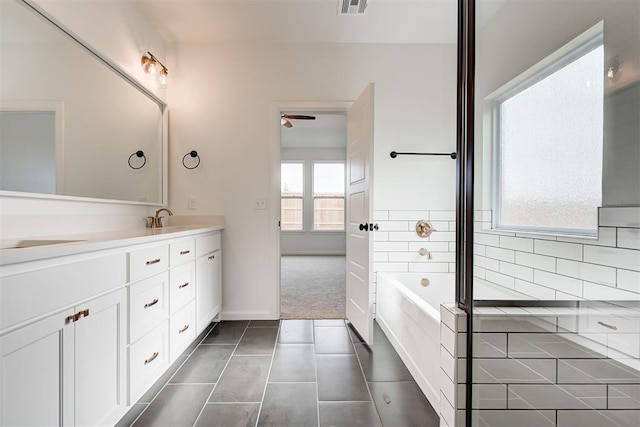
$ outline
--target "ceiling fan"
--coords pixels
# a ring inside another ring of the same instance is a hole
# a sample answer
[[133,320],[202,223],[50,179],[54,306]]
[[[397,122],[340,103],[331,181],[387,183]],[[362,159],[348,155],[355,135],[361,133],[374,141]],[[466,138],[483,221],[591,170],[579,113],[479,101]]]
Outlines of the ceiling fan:
[[289,120],[315,120],[316,118],[315,116],[305,115],[283,114],[281,116],[281,125],[287,128],[293,128],[293,123]]

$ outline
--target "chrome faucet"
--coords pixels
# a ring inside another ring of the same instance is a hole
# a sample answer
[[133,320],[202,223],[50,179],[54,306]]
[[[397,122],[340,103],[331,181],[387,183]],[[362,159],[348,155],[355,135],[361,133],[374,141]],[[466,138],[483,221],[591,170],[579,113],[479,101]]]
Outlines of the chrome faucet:
[[161,208],[156,211],[155,216],[151,217],[148,217],[150,228],[159,228],[163,227],[162,220],[164,217],[159,215],[162,211],[166,211],[170,217],[174,214],[169,209],[165,208]]

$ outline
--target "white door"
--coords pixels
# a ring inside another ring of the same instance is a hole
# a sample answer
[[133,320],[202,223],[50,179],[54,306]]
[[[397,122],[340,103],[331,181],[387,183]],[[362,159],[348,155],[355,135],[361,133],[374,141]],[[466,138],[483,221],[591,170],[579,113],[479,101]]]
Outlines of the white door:
[[347,115],[347,181],[346,185],[347,219],[346,316],[364,340],[369,344],[373,344],[373,307],[374,299],[372,283],[371,263],[372,241],[369,225],[372,214],[371,187],[372,181],[372,166],[371,157],[373,146],[373,84],[370,84],[349,109]]

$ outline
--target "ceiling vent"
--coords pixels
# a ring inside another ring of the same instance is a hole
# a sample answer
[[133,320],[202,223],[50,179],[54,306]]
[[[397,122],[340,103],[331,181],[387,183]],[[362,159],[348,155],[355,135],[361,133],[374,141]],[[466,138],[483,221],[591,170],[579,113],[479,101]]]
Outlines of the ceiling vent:
[[357,14],[364,14],[367,8],[367,0],[339,0],[338,11],[338,15]]

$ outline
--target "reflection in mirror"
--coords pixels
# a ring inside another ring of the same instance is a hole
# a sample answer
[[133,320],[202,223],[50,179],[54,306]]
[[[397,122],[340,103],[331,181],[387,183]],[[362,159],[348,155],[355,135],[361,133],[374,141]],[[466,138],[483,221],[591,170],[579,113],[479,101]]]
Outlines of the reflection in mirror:
[[[16,0],[1,0],[0,5],[0,133],[0,191],[53,194],[163,204],[163,122],[164,104],[43,17],[26,3]],[[147,160],[145,166],[136,170],[128,165],[129,155],[139,150],[144,151]]]

